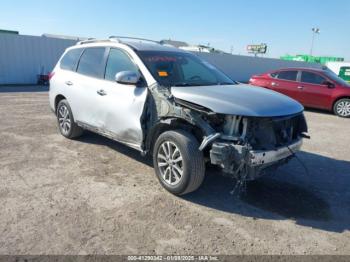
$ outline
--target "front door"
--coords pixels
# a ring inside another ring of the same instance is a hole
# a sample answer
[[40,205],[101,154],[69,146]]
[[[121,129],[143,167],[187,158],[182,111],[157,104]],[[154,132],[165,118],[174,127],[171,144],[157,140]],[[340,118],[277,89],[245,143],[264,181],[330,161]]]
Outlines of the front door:
[[326,109],[329,108],[329,102],[332,95],[333,89],[329,88],[327,84],[328,80],[324,77],[319,74],[312,72],[306,71],[302,71],[299,86],[299,91],[302,98],[302,103],[306,106]]
[[141,118],[143,113],[148,91],[144,84],[140,86],[138,85],[132,85],[120,84],[115,81],[115,76],[118,72],[125,71],[134,71],[139,72],[139,70],[130,57],[125,51],[115,48],[111,48],[108,56],[104,78],[101,82],[104,82],[94,91],[97,92],[95,107],[94,111],[97,113],[99,119],[98,126],[107,134],[120,141],[126,143],[132,147],[140,149],[143,138],[143,131],[141,125]]

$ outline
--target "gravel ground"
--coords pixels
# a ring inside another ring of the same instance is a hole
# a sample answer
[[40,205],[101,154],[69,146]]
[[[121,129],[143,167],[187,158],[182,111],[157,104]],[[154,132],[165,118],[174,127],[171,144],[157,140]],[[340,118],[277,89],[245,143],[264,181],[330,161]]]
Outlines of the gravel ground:
[[306,115],[312,140],[305,140],[303,151],[298,154],[299,158],[309,169],[308,175],[298,161],[294,160],[274,173],[248,185],[247,193],[240,197],[229,195],[233,185],[229,179],[220,176],[219,172],[211,168],[207,170],[205,182],[198,191],[180,198],[167,193],[160,185],[155,177],[150,158],[141,158],[140,153],[90,132],[77,140],[67,140],[59,134],[54,116],[49,109],[47,92],[35,92],[37,88],[29,88],[27,92],[8,92],[10,88],[0,89],[0,254],[201,254],[350,254],[350,134],[350,119],[342,119],[325,112],[307,111]]

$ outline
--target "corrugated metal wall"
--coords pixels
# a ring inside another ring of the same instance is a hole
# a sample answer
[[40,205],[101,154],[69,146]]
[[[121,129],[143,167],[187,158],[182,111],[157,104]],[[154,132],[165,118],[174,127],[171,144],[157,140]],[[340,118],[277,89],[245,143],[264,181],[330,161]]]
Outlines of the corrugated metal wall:
[[293,61],[288,61],[277,59],[266,58],[236,55],[226,54],[200,53],[196,52],[196,54],[209,62],[217,67],[227,74],[231,79],[242,82],[247,82],[253,74],[258,74],[263,73],[272,70],[279,69],[289,67],[304,67],[321,68],[323,65],[312,63]]
[[[36,84],[37,80],[37,75],[42,73],[46,74],[51,71],[66,48],[76,43],[76,41],[64,39],[44,37],[20,35],[0,34],[0,84]],[[225,54],[203,53],[195,53],[210,62],[222,70],[233,79],[242,82],[247,82],[251,75],[285,67],[319,67],[321,65],[302,62],[265,58]]]
[[0,34],[0,84],[35,84],[37,81],[37,75],[42,73],[46,74],[51,71],[66,48],[75,44],[75,41],[71,40],[32,36],[20,35]]

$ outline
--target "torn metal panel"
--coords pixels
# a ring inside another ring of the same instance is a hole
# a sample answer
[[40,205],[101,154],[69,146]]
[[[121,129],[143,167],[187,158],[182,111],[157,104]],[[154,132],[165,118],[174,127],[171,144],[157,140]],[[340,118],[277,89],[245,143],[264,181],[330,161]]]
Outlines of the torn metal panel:
[[179,120],[194,128],[198,128],[200,130],[204,137],[215,133],[215,131],[207,121],[202,118],[202,113],[211,113],[209,112],[205,112],[203,108],[200,109],[190,103],[183,104],[175,99],[168,88],[155,84],[150,87],[144,115],[141,120],[143,126],[145,130],[146,137],[145,138],[145,151],[150,149],[152,136],[156,131],[157,127],[162,124],[171,125],[175,120]]

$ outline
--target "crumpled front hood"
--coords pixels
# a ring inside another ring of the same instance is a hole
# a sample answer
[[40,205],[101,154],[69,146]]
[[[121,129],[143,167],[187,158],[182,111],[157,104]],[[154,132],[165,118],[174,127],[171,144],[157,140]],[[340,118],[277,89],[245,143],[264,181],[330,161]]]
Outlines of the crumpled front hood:
[[302,105],[296,101],[282,94],[264,88],[241,84],[238,85],[199,86],[173,87],[172,86],[171,91],[174,97],[186,101],[205,107],[216,113],[224,114],[248,116],[259,117],[267,117],[282,116],[294,114],[301,112],[304,109]]

